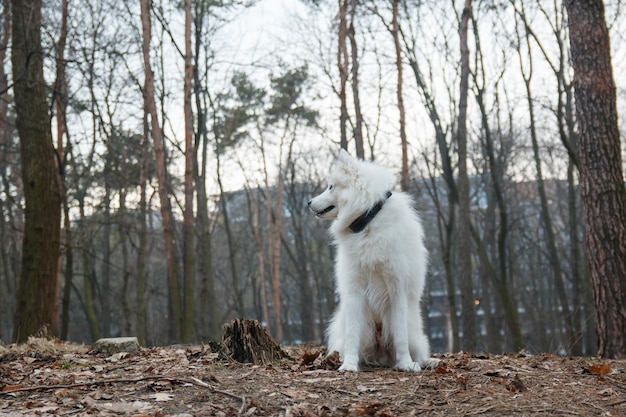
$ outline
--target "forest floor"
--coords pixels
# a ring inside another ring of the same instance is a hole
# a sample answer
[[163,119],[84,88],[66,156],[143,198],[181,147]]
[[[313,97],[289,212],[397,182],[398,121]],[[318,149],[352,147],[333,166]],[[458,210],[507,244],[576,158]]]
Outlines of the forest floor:
[[388,369],[366,369],[358,373],[339,373],[336,358],[324,359],[324,348],[317,346],[285,347],[292,358],[270,366],[242,364],[222,358],[205,346],[184,346],[144,348],[136,352],[107,355],[94,352],[91,347],[32,338],[27,344],[0,347],[0,417],[24,415],[43,416],[235,416],[408,416],[412,415],[435,416],[626,416],[626,361],[522,353],[506,355],[471,355],[462,353],[437,355],[442,360],[438,368],[417,373],[400,372]]

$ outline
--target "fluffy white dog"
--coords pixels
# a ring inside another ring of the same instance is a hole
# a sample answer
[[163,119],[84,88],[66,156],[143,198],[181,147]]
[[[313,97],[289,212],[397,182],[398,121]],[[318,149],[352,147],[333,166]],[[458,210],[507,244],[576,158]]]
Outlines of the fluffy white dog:
[[419,371],[424,367],[434,367],[439,360],[430,357],[429,341],[424,333],[420,307],[427,265],[427,253],[423,243],[423,229],[410,197],[402,192],[390,191],[394,181],[393,174],[381,166],[353,158],[342,149],[330,174],[327,190],[307,203],[320,219],[334,219],[330,230],[337,248],[335,271],[336,289],[339,296],[339,306],[327,330],[328,352],[338,351],[342,362],[340,371],[359,371],[359,363],[387,366],[406,371]]

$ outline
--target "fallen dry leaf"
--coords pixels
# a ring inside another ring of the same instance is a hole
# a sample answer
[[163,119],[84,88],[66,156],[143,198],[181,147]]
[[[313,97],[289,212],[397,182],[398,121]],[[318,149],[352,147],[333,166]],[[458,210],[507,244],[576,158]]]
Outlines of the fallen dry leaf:
[[116,363],[128,356],[128,352],[120,352],[113,355],[112,355],[106,359],[107,361],[112,363]]
[[435,369],[435,373],[440,374],[448,374],[452,373],[452,370],[451,370],[446,366],[445,362],[441,361],[441,363],[440,361]]
[[609,363],[599,363],[597,364],[593,364],[588,367],[588,370],[593,373],[598,374],[605,375],[610,373],[611,369],[611,367]]
[[153,401],[162,402],[166,402],[171,400],[174,398],[174,394],[162,393],[156,393],[148,396],[148,398],[155,400]]
[[527,390],[527,389],[517,374],[506,386],[507,390],[508,390],[512,392],[522,392]]
[[297,400],[303,400],[308,397],[309,393],[309,392],[304,390],[290,389],[285,389],[281,391],[282,394],[290,398]]
[[377,401],[376,402],[372,402],[365,405],[363,405],[355,407],[354,412],[357,415],[373,415],[377,413],[385,404],[383,402]]

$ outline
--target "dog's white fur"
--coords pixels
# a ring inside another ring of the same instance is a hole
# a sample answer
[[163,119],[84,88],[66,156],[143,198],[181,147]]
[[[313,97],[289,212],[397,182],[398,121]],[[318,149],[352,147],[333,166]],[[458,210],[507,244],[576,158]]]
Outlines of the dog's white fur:
[[424,367],[434,367],[439,360],[430,357],[429,342],[424,332],[420,306],[427,265],[427,252],[423,243],[423,229],[410,197],[402,192],[393,191],[373,220],[360,233],[353,233],[349,228],[350,224],[380,201],[384,201],[394,182],[393,174],[381,166],[353,158],[342,149],[329,178],[328,187],[323,193],[309,201],[309,207],[322,219],[335,219],[330,228],[337,250],[335,270],[336,288],[340,302],[327,331],[329,354],[337,350],[342,361],[340,371],[359,371],[359,363],[388,366],[407,371],[419,371]]

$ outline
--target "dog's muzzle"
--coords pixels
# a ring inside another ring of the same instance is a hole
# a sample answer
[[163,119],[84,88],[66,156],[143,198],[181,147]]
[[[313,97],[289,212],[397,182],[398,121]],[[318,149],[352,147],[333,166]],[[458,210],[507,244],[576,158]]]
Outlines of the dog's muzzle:
[[320,211],[318,211],[314,208],[312,206],[312,201],[308,201],[308,205],[309,209],[315,213],[317,217],[319,217],[332,210],[337,206],[332,205],[327,207],[324,209]]

